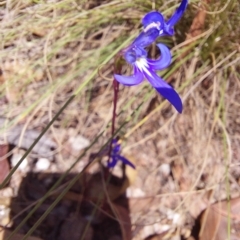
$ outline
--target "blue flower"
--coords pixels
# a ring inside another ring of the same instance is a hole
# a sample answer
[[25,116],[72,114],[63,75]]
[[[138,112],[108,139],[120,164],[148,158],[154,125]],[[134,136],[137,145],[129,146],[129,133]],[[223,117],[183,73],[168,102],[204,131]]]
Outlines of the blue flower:
[[149,45],[155,41],[158,37],[165,36],[173,36],[174,32],[174,26],[179,20],[183,14],[186,9],[188,2],[188,0],[182,0],[181,4],[180,5],[176,11],[172,16],[166,23],[163,16],[160,12],[156,11],[152,11],[146,14],[142,20],[142,22],[144,29],[134,41],[132,45],[137,45],[141,47],[145,47]]
[[124,157],[120,155],[121,146],[116,139],[113,139],[112,142],[112,147],[111,158],[110,160],[112,161],[107,164],[108,169],[109,168],[114,168],[117,163],[117,161],[121,161],[126,165],[128,165],[135,169],[135,166],[128,160]]
[[156,60],[148,59],[146,50],[138,46],[131,46],[124,51],[124,57],[129,64],[133,67],[133,75],[129,76],[125,76],[114,74],[115,79],[120,83],[129,86],[136,85],[140,84],[145,77],[149,81],[152,86],[176,108],[176,109],[180,114],[182,111],[182,102],[177,92],[168,84],[161,78],[156,74],[156,70],[162,70],[166,68],[170,65],[171,61],[171,54],[169,49],[163,44],[157,44],[161,54],[160,58]]

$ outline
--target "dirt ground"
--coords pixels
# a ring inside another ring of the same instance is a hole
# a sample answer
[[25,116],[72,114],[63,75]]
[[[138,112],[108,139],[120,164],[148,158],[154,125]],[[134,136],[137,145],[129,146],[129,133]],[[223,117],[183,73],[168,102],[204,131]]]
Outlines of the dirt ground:
[[[178,5],[178,0],[171,3],[164,1],[58,1],[5,1],[0,4],[0,15],[2,27],[0,95],[0,183],[0,239],[61,240],[89,239],[96,240],[163,239],[211,240],[240,239],[240,129],[239,125],[240,79],[239,13],[240,5],[236,0],[225,3],[212,1],[191,1],[185,14],[176,28],[176,35],[172,38],[163,38],[164,43],[171,47],[174,59],[170,69],[159,73],[180,93],[184,108],[183,113],[179,114],[146,83],[132,87],[120,86],[117,110],[118,115],[116,125],[118,136],[122,141],[122,154],[135,165],[136,169],[119,164],[112,170],[106,168],[106,155],[103,150],[111,135],[110,125],[112,117],[113,99],[112,76],[114,57],[141,29],[140,19],[153,8],[163,11],[167,19]],[[221,19],[225,23],[223,31],[219,28]]]

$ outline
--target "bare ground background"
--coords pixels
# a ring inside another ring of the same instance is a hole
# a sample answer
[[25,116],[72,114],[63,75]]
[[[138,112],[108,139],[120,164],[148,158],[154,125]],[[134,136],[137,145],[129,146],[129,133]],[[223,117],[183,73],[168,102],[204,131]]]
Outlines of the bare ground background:
[[[30,1],[4,1],[0,3],[1,31],[0,127],[1,145],[1,183],[0,197],[2,239],[30,239],[162,239],[202,239],[240,239],[239,215],[240,173],[240,130],[239,123],[240,63],[239,44],[240,30],[239,1],[191,1],[184,16],[176,26],[176,36],[159,40],[171,47],[174,61],[169,69],[158,73],[177,89],[183,101],[184,109],[182,114],[177,114],[175,110],[155,92],[147,82],[138,86],[130,87],[120,86],[117,125],[120,130],[118,134],[123,143],[123,154],[134,162],[136,170],[119,166],[114,170],[112,178],[105,183],[104,176],[112,174],[104,167],[104,157],[96,155],[109,138],[112,109],[112,66],[115,54],[138,34],[141,28],[140,21],[143,15],[154,8],[164,13],[167,19],[179,5],[178,1],[115,1]],[[27,150],[46,126],[50,128],[37,143],[31,152]],[[74,95],[74,99],[62,109],[65,103]],[[3,181],[12,169],[8,180]]]

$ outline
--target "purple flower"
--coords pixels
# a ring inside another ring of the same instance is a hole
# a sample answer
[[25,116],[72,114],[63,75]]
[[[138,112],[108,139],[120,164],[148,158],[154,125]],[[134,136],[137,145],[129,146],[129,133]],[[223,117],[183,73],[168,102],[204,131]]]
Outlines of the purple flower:
[[160,50],[161,54],[160,58],[156,60],[148,59],[146,50],[140,47],[131,45],[129,48],[125,49],[124,56],[126,60],[133,68],[133,75],[129,76],[125,76],[114,74],[115,79],[119,82],[123,84],[128,86],[137,85],[141,83],[145,77],[155,89],[173,105],[180,114],[182,111],[182,102],[177,92],[168,84],[161,78],[156,74],[156,70],[162,70],[166,68],[170,65],[171,61],[171,54],[169,49],[163,44],[157,44],[157,46]]
[[137,45],[141,47],[145,47],[149,45],[155,41],[158,37],[165,36],[173,36],[174,32],[174,26],[179,20],[183,14],[186,9],[188,2],[188,0],[182,0],[181,4],[171,18],[166,22],[165,21],[163,16],[160,12],[156,11],[152,11],[146,14],[142,20],[142,22],[144,29],[134,41],[132,45]]
[[121,161],[124,163],[122,164],[128,165],[135,169],[135,166],[128,160],[124,157],[120,155],[121,146],[116,139],[113,139],[112,142],[112,147],[111,158],[110,160],[112,161],[107,164],[108,169],[109,168],[114,168],[117,163],[117,161]]

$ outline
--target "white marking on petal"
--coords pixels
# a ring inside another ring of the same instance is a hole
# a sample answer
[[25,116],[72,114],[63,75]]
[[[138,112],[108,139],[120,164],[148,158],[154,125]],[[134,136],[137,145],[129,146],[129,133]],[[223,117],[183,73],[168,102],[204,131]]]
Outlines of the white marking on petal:
[[149,67],[147,61],[147,59],[145,58],[138,58],[136,62],[135,63],[135,64],[140,71],[143,72],[144,72],[151,77],[152,77],[152,75],[148,68]]
[[160,29],[160,27],[161,23],[159,22],[154,22],[150,24],[142,31],[147,32],[149,29],[154,28],[156,27],[159,31]]

